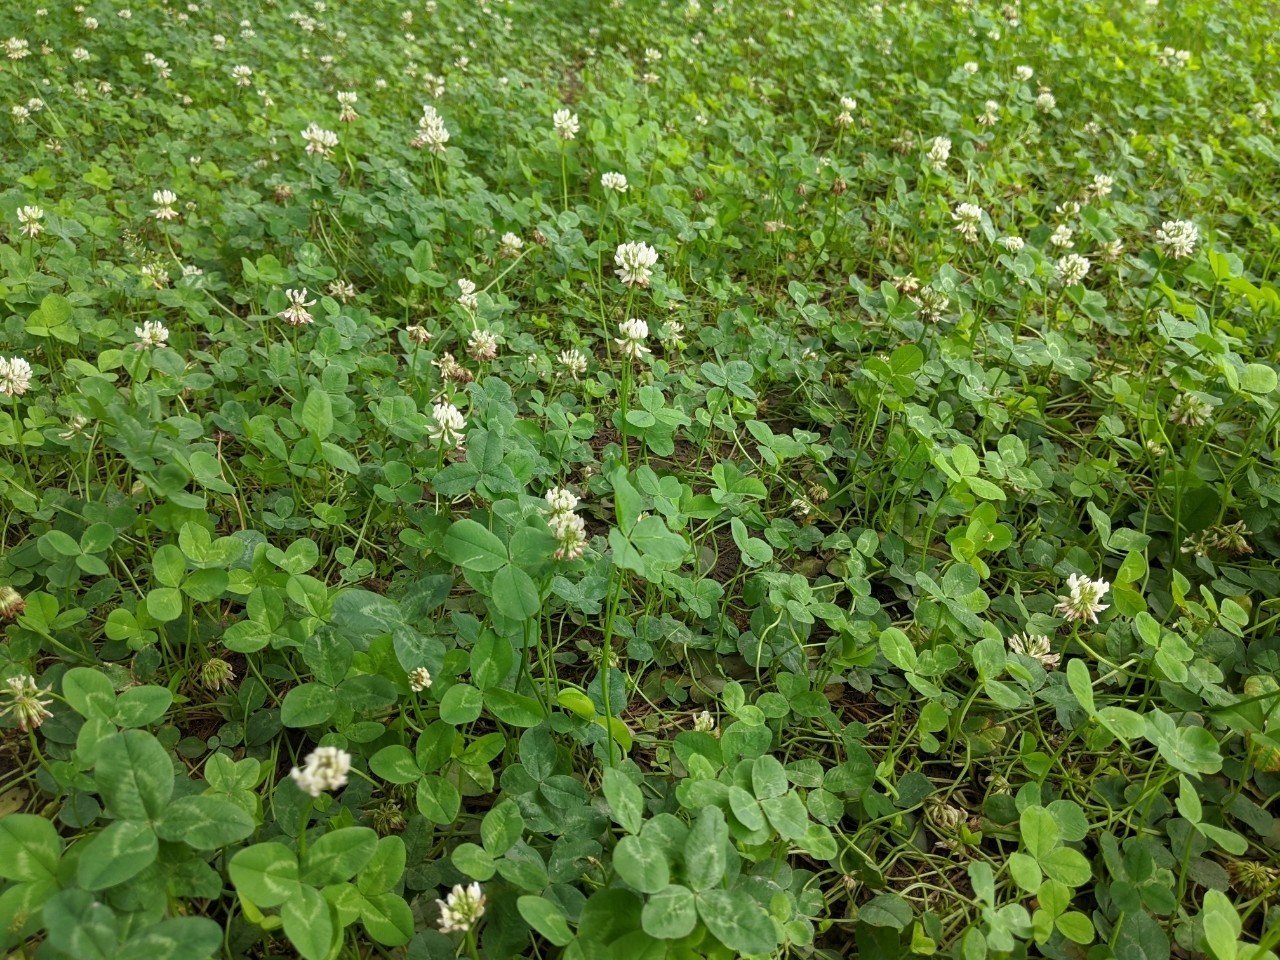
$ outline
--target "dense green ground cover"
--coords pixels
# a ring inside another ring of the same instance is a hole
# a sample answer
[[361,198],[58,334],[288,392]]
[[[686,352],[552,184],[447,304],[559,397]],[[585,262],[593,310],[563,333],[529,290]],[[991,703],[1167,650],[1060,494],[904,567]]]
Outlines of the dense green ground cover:
[[0,398],[0,950],[53,960],[444,958],[1010,957],[1273,960],[1280,937],[1280,474],[1277,14],[1273,4],[1209,2],[616,3],[92,0],[83,6],[11,0],[0,11]]

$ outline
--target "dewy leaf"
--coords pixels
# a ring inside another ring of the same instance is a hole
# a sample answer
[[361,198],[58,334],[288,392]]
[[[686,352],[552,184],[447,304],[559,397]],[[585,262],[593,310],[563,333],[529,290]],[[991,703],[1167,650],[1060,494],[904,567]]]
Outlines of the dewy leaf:
[[162,815],[174,788],[173,766],[168,754],[152,734],[139,730],[128,730],[108,738],[100,745],[94,775],[99,793],[116,816],[139,820],[158,820]]
[[53,823],[45,818],[28,814],[11,814],[0,817],[0,877],[18,881],[50,880],[54,878],[63,843]]
[[777,947],[778,938],[772,921],[762,906],[740,887],[731,890],[713,889],[697,895],[697,906],[699,915],[713,936],[728,948],[742,955],[769,954]]
[[706,890],[720,883],[725,874],[727,864],[725,848],[728,841],[727,825],[722,812],[715,805],[701,808],[684,846],[685,865],[687,882],[696,891]]
[[298,894],[300,872],[297,858],[289,848],[278,842],[259,843],[240,851],[229,861],[228,872],[239,894],[257,907],[266,908],[277,906]]
[[465,569],[481,572],[495,571],[508,563],[507,549],[500,539],[482,525],[471,519],[460,519],[453,524],[446,535],[441,550],[442,556]]
[[157,825],[157,833],[162,839],[185,843],[198,850],[212,850],[234,843],[247,837],[254,831],[255,823],[248,813],[232,802],[212,796],[194,795],[179,798],[167,807],[161,820]]
[[135,876],[155,861],[159,850],[158,838],[148,824],[132,820],[117,820],[91,839],[80,853],[77,871],[77,880],[84,889],[95,891],[106,889],[120,884]]

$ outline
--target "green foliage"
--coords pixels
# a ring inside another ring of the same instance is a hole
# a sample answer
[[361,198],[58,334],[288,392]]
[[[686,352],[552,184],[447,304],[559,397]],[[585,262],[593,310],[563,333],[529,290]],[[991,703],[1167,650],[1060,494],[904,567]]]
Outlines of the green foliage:
[[1280,940],[1280,537],[1280,400],[1276,99],[1280,70],[1273,9],[1243,2],[671,3],[181,3],[1,4],[0,223],[0,954],[56,960],[664,958],[1275,960]]

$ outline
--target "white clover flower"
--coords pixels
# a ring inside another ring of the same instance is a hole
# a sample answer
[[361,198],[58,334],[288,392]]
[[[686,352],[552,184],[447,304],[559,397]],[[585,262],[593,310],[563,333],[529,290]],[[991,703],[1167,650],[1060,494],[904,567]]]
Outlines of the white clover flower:
[[588,363],[587,358],[579,349],[567,349],[560,352],[557,359],[559,363],[569,374],[575,381],[586,371]]
[[1183,259],[1191,256],[1199,239],[1198,229],[1192,221],[1180,220],[1164,221],[1156,232],[1155,241],[1165,255],[1174,259]]
[[314,319],[307,309],[315,304],[315,300],[307,300],[308,291],[305,287],[300,290],[286,289],[286,295],[290,305],[276,315],[293,326],[299,326],[312,323]]
[[968,61],[963,64],[963,70],[970,75],[975,75],[979,69],[979,64],[974,61]]
[[441,402],[433,405],[432,424],[428,426],[428,435],[433,442],[448,448],[456,447],[463,440],[466,427],[466,421],[460,410],[451,403]]
[[984,105],[984,111],[976,119],[978,124],[984,126],[993,126],[998,122],[1000,106],[998,102],[994,100],[987,100]]
[[620,193],[626,193],[628,189],[628,181],[624,174],[616,172],[605,172],[600,179],[600,183],[603,189]]
[[1021,237],[1014,235],[1000,237],[997,241],[1004,249],[1010,253],[1016,254],[1022,251],[1025,246],[1025,242]]
[[34,238],[40,234],[44,228],[41,222],[45,212],[39,206],[27,205],[18,208],[16,212],[17,218],[20,225],[20,231],[29,238]]
[[327,290],[328,295],[345,304],[354,299],[357,294],[356,288],[352,283],[342,280],[334,280],[328,285]]
[[1213,412],[1212,405],[1191,393],[1184,392],[1178,395],[1171,404],[1169,412],[1169,418],[1173,423],[1193,427],[1202,426],[1211,421]]
[[568,141],[574,140],[580,128],[578,116],[567,109],[556,110],[553,116],[553,130],[561,140]]
[[950,298],[940,291],[935,290],[931,287],[924,287],[917,296],[911,298],[917,305],[920,318],[926,321],[935,321],[941,318],[950,306]]
[[409,325],[406,329],[406,333],[410,341],[419,344],[425,344],[429,342],[433,339],[433,334],[423,325]]
[[173,207],[178,199],[175,193],[167,189],[153,191],[152,200],[157,206],[151,210],[151,214],[156,220],[165,221],[177,219],[179,215]]
[[132,11],[128,8],[123,8],[116,12],[118,17],[123,20],[130,20],[132,17]]
[[0,357],[0,394],[11,396],[18,396],[26,393],[30,387],[33,377],[33,369],[25,359],[14,356],[8,359]]
[[303,768],[293,767],[289,775],[301,790],[313,797],[319,797],[322,793],[337,790],[346,784],[351,766],[351,757],[349,753],[332,746],[318,747],[306,757]]
[[231,73],[236,85],[240,87],[251,87],[253,70],[245,65],[237,65],[232,68]]
[[359,118],[354,106],[358,100],[358,94],[354,91],[339,91],[336,96],[340,109],[340,113],[339,118],[340,122],[352,122]]
[[1060,249],[1069,249],[1074,245],[1073,236],[1073,231],[1067,224],[1060,224],[1049,238],[1049,243],[1053,246]]
[[1087,274],[1090,268],[1090,263],[1088,259],[1078,254],[1072,253],[1058,259],[1056,263],[1056,278],[1064,287],[1079,283]]
[[648,286],[652,275],[652,267],[657,263],[658,255],[657,250],[643,242],[629,242],[618,245],[615,252],[616,274],[625,285]]
[[1023,635],[1015,634],[1006,639],[1009,650],[1016,654],[1029,657],[1036,660],[1047,670],[1056,668],[1059,664],[1061,659],[1060,654],[1052,652],[1050,637],[1043,635],[1028,634]]
[[30,111],[26,106],[19,104],[15,104],[10,109],[10,113],[16,125],[22,125],[30,118]]
[[459,304],[468,310],[475,310],[478,305],[478,296],[475,283],[471,280],[467,278],[461,278],[457,281],[460,292],[458,298]]
[[558,545],[553,555],[555,559],[568,560],[572,561],[580,558],[585,551],[586,543],[585,521],[575,513],[555,513],[547,519]]
[[680,321],[672,319],[668,321],[660,328],[658,335],[660,340],[676,349],[683,349],[685,345],[683,338],[684,326]]
[[468,341],[468,354],[477,361],[482,362],[493,360],[497,356],[498,348],[498,340],[495,334],[489,331],[476,329],[471,332]]
[[76,46],[71,53],[72,60],[76,62],[84,62],[90,59],[91,55],[87,48],[80,46]]
[[1118,260],[1123,253],[1123,243],[1119,238],[1115,238],[1105,242],[1101,246],[1102,256],[1103,260],[1110,262]]
[[644,59],[646,63],[655,63],[661,60],[662,56],[661,52],[654,48],[649,47],[644,52]]
[[39,688],[34,677],[30,675],[21,675],[6,679],[4,688],[0,688],[0,694],[7,694],[10,702],[0,710],[0,717],[12,714],[18,725],[20,731],[25,732],[37,728],[52,715],[47,708],[53,701],[43,697],[49,690]]
[[1090,196],[1095,199],[1102,199],[1106,197],[1111,193],[1114,186],[1114,178],[1105,174],[1097,174],[1093,178],[1086,192]]
[[1054,610],[1067,620],[1094,623],[1098,622],[1098,615],[1110,606],[1099,602],[1111,587],[1110,583],[1102,579],[1094,581],[1079,574],[1071,574],[1068,579],[1068,596],[1058,596],[1059,601]]
[[580,500],[569,489],[561,487],[551,487],[544,495],[544,499],[552,513],[571,512],[577,509]]
[[142,349],[159,347],[166,344],[171,334],[161,321],[146,321],[141,327],[135,327],[135,334],[138,339],[137,348]]
[[1035,100],[1035,107],[1042,112],[1047,113],[1053,110],[1056,106],[1056,99],[1050,91],[1044,90],[1039,93]]
[[942,171],[949,158],[952,145],[950,138],[943,136],[935,136],[931,142],[926,155],[935,171]]
[[634,359],[639,359],[649,354],[651,350],[643,343],[650,333],[647,323],[641,319],[631,318],[620,325],[619,330],[622,336],[614,339],[624,355]]
[[100,26],[99,21],[94,17],[88,16],[84,18],[83,23],[86,29],[91,30],[95,30]]
[[408,678],[410,689],[415,693],[419,693],[429,688],[432,683],[432,677],[429,671],[426,667],[418,667],[408,673]]
[[439,930],[444,933],[467,932],[471,930],[483,915],[485,911],[485,898],[479,884],[474,882],[466,886],[459,884],[454,886],[444,900],[436,900],[441,912]]
[[410,144],[417,149],[427,148],[433,154],[444,154],[445,146],[450,138],[450,134],[444,123],[443,119],[436,109],[430,104],[423,104],[423,116],[418,121],[419,131]]
[[716,730],[716,720],[709,710],[703,710],[695,716],[694,721],[693,729],[698,732],[714,733]]
[[506,258],[511,259],[519,256],[524,246],[524,242],[522,238],[513,232],[507,232],[502,235],[500,242],[500,255]]
[[1018,80],[1022,82],[1028,82],[1034,75],[1034,70],[1029,66],[1021,65],[1016,68],[1015,73]]
[[29,44],[27,40],[10,36],[4,43],[4,47],[7,58],[11,60],[20,60],[26,58],[30,53]]
[[956,225],[954,229],[967,241],[971,243],[976,242],[983,213],[983,209],[974,203],[965,202],[957,205],[951,215]]
[[316,123],[312,122],[300,133],[306,145],[305,152],[310,155],[316,155],[326,158],[330,157],[339,142],[337,134],[319,127]]

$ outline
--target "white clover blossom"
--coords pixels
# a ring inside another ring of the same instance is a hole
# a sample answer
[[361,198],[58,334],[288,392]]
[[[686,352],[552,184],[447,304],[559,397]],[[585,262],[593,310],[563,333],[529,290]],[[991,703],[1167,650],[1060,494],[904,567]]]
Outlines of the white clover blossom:
[[616,172],[607,172],[601,175],[600,181],[601,187],[606,190],[618,193],[626,193],[628,189],[628,181],[624,174]]
[[471,332],[468,341],[468,354],[477,361],[482,362],[493,360],[498,354],[498,337],[490,331],[476,329]]
[[1087,274],[1090,268],[1090,263],[1088,259],[1078,254],[1072,253],[1058,259],[1055,266],[1057,280],[1064,286],[1069,286],[1079,283]]
[[301,133],[302,138],[306,144],[305,151],[308,155],[315,155],[326,158],[330,157],[334,148],[336,148],[339,142],[337,134],[322,128],[312,121]]
[[1073,235],[1073,231],[1067,224],[1060,224],[1054,231],[1050,237],[1048,242],[1053,246],[1060,249],[1068,249],[1074,246]]
[[1203,426],[1212,420],[1213,406],[1206,401],[1189,392],[1183,392],[1176,397],[1169,408],[1169,418],[1174,423],[1186,426],[1195,427]]
[[1045,113],[1051,112],[1056,106],[1056,99],[1050,91],[1046,90],[1042,90],[1037,96],[1035,100],[1035,105],[1038,110]]
[[976,242],[983,213],[982,208],[974,203],[965,202],[957,205],[951,215],[956,225],[954,229],[967,241],[971,243]]
[[354,91],[339,91],[336,95],[340,110],[339,122],[352,122],[358,118],[358,114],[355,109],[355,105],[358,100],[358,94]]
[[616,247],[615,256],[616,274],[625,285],[648,286],[652,275],[652,268],[657,263],[658,255],[657,250],[643,242],[625,242]]
[[524,246],[524,240],[517,234],[513,232],[506,232],[501,236],[499,254],[505,258],[512,259],[519,256]]
[[427,667],[418,667],[408,673],[408,678],[410,689],[415,693],[419,693],[427,689],[431,686],[433,679]]
[[432,412],[432,422],[428,427],[427,434],[433,442],[447,448],[457,447],[463,439],[466,427],[466,421],[460,410],[451,403],[441,402],[434,404]]
[[1165,255],[1173,259],[1185,259],[1192,255],[1199,238],[1198,228],[1191,221],[1181,220],[1164,221],[1155,233],[1155,241]]
[[26,393],[31,385],[33,377],[33,369],[27,360],[15,356],[7,359],[0,357],[0,394],[11,396],[19,396]]
[[468,278],[461,278],[458,280],[459,292],[458,301],[461,306],[470,311],[474,311],[478,305],[478,297],[476,285],[473,281]]
[[553,128],[556,135],[563,141],[569,141],[574,140],[580,128],[578,116],[563,108],[556,111],[553,115]]
[[622,323],[619,328],[621,337],[615,338],[615,342],[625,356],[635,359],[639,359],[649,354],[651,350],[643,343],[649,334],[649,329],[647,324],[643,319],[631,318]]
[[312,323],[314,319],[307,309],[315,304],[316,300],[307,300],[308,291],[305,287],[300,290],[289,289],[285,291],[289,304],[286,308],[278,313],[277,317],[284,320],[292,326],[300,326]]
[[1014,235],[1008,235],[1000,238],[996,241],[1009,253],[1017,254],[1025,248],[1025,242],[1021,237]]
[[1022,82],[1028,82],[1034,75],[1034,70],[1029,66],[1025,65],[1021,65],[1016,68],[1015,73],[1018,80]]
[[943,136],[936,136],[931,141],[926,156],[935,171],[941,171],[945,166],[950,156],[952,142],[950,138]]
[[1061,658],[1060,654],[1052,652],[1051,639],[1045,635],[1037,635],[1028,633],[1024,635],[1014,634],[1007,639],[1007,645],[1011,652],[1037,660],[1046,670],[1053,669],[1059,665]]
[[485,899],[479,883],[474,882],[466,886],[459,884],[454,886],[444,900],[436,900],[440,910],[439,930],[444,933],[469,932],[485,913]]
[[575,380],[585,373],[588,365],[587,356],[575,347],[561,351],[557,358],[558,362],[569,374]]
[[243,87],[249,87],[252,83],[252,69],[246,65],[237,65],[232,67],[231,71],[231,75],[235,82],[236,86]]
[[552,513],[569,512],[575,511],[579,503],[579,498],[568,489],[563,487],[551,487],[546,492],[543,497]]
[[984,110],[976,119],[977,123],[982,126],[993,126],[998,122],[999,116],[1000,104],[994,100],[986,100],[984,106]]
[[160,321],[150,320],[144,322],[142,326],[135,327],[135,334],[138,338],[137,347],[141,349],[153,348],[163,346],[167,343],[170,333],[167,327]]
[[412,146],[418,149],[425,148],[435,154],[444,154],[445,147],[451,136],[439,112],[431,104],[424,104],[422,117],[418,121],[419,132],[411,142]]
[[165,221],[177,219],[179,215],[174,206],[178,199],[173,191],[166,189],[153,191],[152,200],[157,206],[151,210],[151,214],[156,220]]
[[6,679],[4,688],[0,688],[0,694],[7,694],[10,702],[0,710],[0,717],[12,714],[18,725],[19,730],[25,732],[37,728],[52,715],[47,708],[53,701],[44,697],[48,690],[39,688],[34,677],[30,675],[21,675]]
[[318,797],[323,793],[339,789],[346,784],[351,766],[351,757],[349,753],[332,746],[321,746],[312,751],[306,758],[302,768],[293,767],[289,775],[301,790],[313,797]]
[[1098,623],[1098,614],[1108,609],[1109,605],[1100,603],[1101,598],[1111,589],[1111,583],[1101,579],[1094,581],[1080,574],[1072,573],[1068,579],[1068,595],[1058,597],[1059,602],[1054,611],[1069,621]]
[[41,222],[45,212],[39,206],[27,205],[18,208],[16,213],[21,233],[29,238],[34,238],[40,234],[44,228]]

